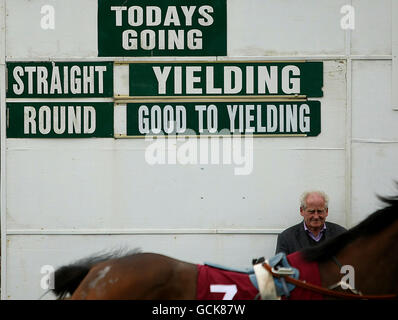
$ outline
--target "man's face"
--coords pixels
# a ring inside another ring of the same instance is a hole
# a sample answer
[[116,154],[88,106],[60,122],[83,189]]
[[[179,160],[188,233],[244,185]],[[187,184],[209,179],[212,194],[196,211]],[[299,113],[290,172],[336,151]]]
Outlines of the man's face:
[[309,229],[318,229],[322,227],[328,215],[328,210],[325,206],[325,202],[322,196],[316,193],[312,193],[307,196],[306,203],[306,208],[300,208],[300,212],[303,217],[306,224]]

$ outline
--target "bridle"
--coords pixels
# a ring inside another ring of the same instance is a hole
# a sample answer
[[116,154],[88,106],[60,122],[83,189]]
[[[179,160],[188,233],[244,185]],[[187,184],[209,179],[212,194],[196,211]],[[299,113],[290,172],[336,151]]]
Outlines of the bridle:
[[[350,293],[340,292],[332,290],[333,289],[340,286],[343,282],[341,281],[333,285],[328,288],[324,288],[301,280],[295,279],[287,274],[279,273],[266,263],[264,262],[262,265],[271,275],[277,278],[283,278],[285,281],[302,288],[315,292],[319,293],[326,296],[346,299],[375,300],[398,299],[398,294],[374,295],[363,295],[360,291],[350,288],[354,293]],[[336,264],[341,265],[334,256],[334,260]],[[344,283],[348,288],[349,288],[348,284]]]

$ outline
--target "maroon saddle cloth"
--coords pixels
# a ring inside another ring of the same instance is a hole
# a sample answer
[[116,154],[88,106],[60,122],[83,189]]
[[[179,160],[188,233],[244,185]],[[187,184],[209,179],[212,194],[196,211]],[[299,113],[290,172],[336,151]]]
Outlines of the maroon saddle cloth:
[[[303,259],[301,252],[296,252],[287,256],[288,261],[291,266],[298,269],[300,273],[299,279],[315,285],[321,286],[321,279],[318,264],[317,262],[309,262]],[[291,291],[290,295],[289,300],[321,300],[324,298],[321,294],[296,286],[294,290]],[[284,299],[284,297],[281,298]]]
[[215,268],[205,265],[197,265],[198,269],[197,290],[197,294],[196,299],[201,300],[253,300],[259,292],[250,279],[249,274],[245,273],[236,272]]
[[[231,271],[212,267],[205,265],[197,265],[198,269],[197,289],[196,298],[200,300],[252,300],[256,298],[258,290],[251,280],[248,273]],[[287,256],[287,260],[291,266],[298,269],[300,273],[300,279],[312,284],[321,286],[321,281],[318,263],[305,261],[300,252],[296,252]],[[290,293],[289,300],[320,300],[324,298],[321,294],[302,288],[296,286]],[[281,299],[286,299],[283,295]]]

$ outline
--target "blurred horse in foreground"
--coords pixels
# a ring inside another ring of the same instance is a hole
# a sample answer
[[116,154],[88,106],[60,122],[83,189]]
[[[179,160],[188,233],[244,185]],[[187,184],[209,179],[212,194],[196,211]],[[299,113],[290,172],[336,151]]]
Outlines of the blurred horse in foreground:
[[[398,197],[380,198],[386,205],[383,209],[376,211],[359,224],[346,232],[317,246],[284,257],[291,268],[270,267],[267,260],[260,260],[259,265],[272,280],[282,280],[283,292],[276,295],[280,299],[314,299],[337,298],[384,299],[397,298],[398,290]],[[179,299],[196,299],[205,300],[216,299],[237,300],[262,298],[267,300],[268,294],[260,291],[259,286],[262,281],[254,276],[254,272],[246,272],[213,267],[185,262],[161,254],[133,252],[123,255],[111,254],[86,258],[73,264],[62,267],[55,271],[53,291],[58,298],[83,299]],[[350,266],[355,272],[355,288],[342,280],[341,266]],[[287,270],[298,270],[296,280]]]

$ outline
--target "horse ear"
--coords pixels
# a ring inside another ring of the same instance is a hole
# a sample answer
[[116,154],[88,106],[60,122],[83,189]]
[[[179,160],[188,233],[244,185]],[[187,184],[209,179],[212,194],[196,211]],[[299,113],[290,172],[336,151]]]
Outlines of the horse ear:
[[[376,196],[379,200],[380,201],[385,204],[392,206],[397,206],[398,204],[398,195],[396,196],[381,196],[377,194],[376,195]],[[398,183],[397,186],[398,188]]]
[[256,264],[265,262],[265,258],[263,257],[259,257],[261,258],[256,258],[252,259],[252,265],[256,265]]
[[[391,206],[397,206],[398,204],[398,195],[392,196],[382,196],[378,194],[376,194],[376,196],[382,203],[387,204]],[[398,188],[398,180],[395,180],[394,182],[396,186],[397,190]]]

